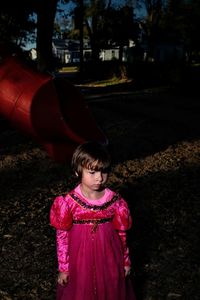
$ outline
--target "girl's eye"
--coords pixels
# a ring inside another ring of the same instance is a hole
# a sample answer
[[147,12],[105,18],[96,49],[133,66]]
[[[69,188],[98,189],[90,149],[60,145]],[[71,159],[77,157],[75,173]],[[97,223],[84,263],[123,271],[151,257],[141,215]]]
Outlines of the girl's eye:
[[89,174],[94,174],[96,172],[93,171],[89,171]]

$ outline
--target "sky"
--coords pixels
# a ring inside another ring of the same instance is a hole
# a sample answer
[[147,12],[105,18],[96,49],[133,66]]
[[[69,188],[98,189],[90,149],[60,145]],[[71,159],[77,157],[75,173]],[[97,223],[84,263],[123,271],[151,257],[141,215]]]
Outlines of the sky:
[[[115,6],[115,5],[118,6],[124,5],[127,1],[125,0],[112,0],[112,5]],[[145,9],[139,8],[141,9],[136,9],[135,12],[139,17],[141,15],[142,17],[145,13]],[[69,3],[64,5],[67,9],[68,6],[68,9],[73,8],[74,4],[70,1]],[[131,0],[127,2],[133,3],[131,4],[134,6],[137,0]]]
[[[74,6],[75,5],[71,2],[67,3],[69,4],[62,5],[62,3],[60,7],[64,9],[66,13],[71,10]],[[135,13],[137,17],[141,17],[145,15],[145,10],[143,9],[135,9]],[[125,4],[126,2],[126,0],[112,0],[112,4],[117,6],[118,5],[120,6]],[[36,46],[36,44],[35,43],[31,43],[29,42],[24,49],[27,50],[32,49],[30,48],[35,48]],[[132,0],[133,4],[136,0]]]

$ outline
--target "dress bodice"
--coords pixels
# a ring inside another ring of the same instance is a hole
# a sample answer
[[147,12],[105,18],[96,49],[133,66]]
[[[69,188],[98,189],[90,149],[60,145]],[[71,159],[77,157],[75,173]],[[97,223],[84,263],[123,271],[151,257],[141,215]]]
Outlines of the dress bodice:
[[90,220],[111,219],[113,223],[115,228],[119,230],[126,230],[130,228],[131,224],[131,218],[129,210],[127,204],[123,198],[118,194],[114,192],[109,189],[106,189],[105,198],[103,204],[98,205],[98,200],[95,201],[95,204],[88,203],[88,201],[74,189],[71,192],[64,196],[59,196],[55,199],[51,209],[50,215],[50,219],[51,225],[58,229],[64,230],[68,230],[73,226],[73,221]]

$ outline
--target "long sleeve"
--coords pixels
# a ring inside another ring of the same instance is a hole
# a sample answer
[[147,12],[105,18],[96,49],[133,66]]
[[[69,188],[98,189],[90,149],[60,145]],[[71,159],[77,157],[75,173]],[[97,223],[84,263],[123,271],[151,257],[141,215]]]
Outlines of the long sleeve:
[[61,272],[63,272],[68,273],[69,269],[69,255],[68,250],[69,246],[69,242],[68,238],[69,232],[64,230],[56,230],[57,251],[58,266],[58,270]]
[[114,227],[117,231],[121,240],[123,248],[124,264],[124,266],[130,266],[131,264],[130,258],[129,255],[129,249],[127,245],[126,236],[127,238],[126,231],[130,228],[132,224],[132,220],[128,206],[126,202],[123,198],[122,199],[121,197],[116,206],[115,213],[114,217],[113,222]]
[[58,268],[60,272],[65,272],[67,273],[69,269],[69,259],[68,255],[69,241],[69,231],[71,228],[73,223],[72,216],[68,203],[66,198],[62,196],[58,196],[54,201],[50,211],[50,224],[54,227],[56,228],[56,234],[57,250]]
[[123,252],[124,266],[131,266],[131,263],[129,255],[129,248],[127,247],[126,236],[126,231],[118,231],[119,236],[121,240],[123,248]]

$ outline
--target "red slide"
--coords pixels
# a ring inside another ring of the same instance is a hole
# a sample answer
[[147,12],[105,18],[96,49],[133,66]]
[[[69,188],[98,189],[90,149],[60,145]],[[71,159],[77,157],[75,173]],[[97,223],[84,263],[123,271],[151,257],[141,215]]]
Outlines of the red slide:
[[0,114],[9,121],[18,130],[32,137],[43,145],[51,158],[59,162],[64,162],[71,159],[71,155],[75,147],[79,144],[86,141],[93,140],[105,144],[107,143],[107,139],[97,124],[86,103],[83,96],[76,87],[63,78],[55,78],[50,75],[40,73],[34,70],[30,67],[26,65],[16,57],[12,56],[3,60],[0,64]]

